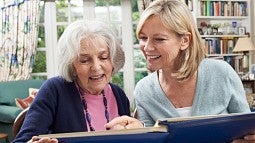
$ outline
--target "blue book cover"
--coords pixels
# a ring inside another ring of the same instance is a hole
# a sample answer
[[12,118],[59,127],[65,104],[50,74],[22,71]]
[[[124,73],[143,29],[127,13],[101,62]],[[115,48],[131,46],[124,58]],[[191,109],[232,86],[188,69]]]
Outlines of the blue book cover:
[[169,135],[166,143],[189,143],[187,142],[194,143],[227,143],[232,141],[235,139],[243,138],[246,135],[250,134],[254,134],[255,130],[255,112],[245,113],[240,114],[240,113],[210,116],[197,117],[183,118],[183,120],[173,121],[166,119],[162,119],[157,123],[160,125],[166,125],[168,128]]
[[58,139],[60,143],[165,143],[167,139],[168,135],[168,133],[164,132],[165,133],[159,132],[152,132],[148,133],[132,134],[111,135],[95,136],[82,137],[78,137],[60,138]]
[[103,131],[89,132],[81,132],[67,133],[53,134],[39,135],[39,137],[45,137],[56,138],[62,143],[102,143],[100,142],[109,143],[227,143],[232,141],[235,139],[242,138],[246,135],[250,134],[254,134],[255,130],[255,111],[250,113],[244,113],[224,114],[216,115],[200,116],[196,116],[184,118],[167,118],[158,120],[154,127],[148,127],[136,129],[116,130]]

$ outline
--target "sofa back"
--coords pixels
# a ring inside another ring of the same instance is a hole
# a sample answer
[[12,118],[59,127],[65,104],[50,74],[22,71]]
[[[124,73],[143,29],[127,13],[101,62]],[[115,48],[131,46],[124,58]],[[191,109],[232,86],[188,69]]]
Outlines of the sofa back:
[[14,81],[0,82],[0,106],[1,104],[3,105],[16,106],[15,102],[15,98],[21,98],[21,99],[25,98],[29,96],[29,88],[37,88],[39,89],[41,85],[42,85],[45,80],[37,79],[30,79],[28,80],[22,80]]

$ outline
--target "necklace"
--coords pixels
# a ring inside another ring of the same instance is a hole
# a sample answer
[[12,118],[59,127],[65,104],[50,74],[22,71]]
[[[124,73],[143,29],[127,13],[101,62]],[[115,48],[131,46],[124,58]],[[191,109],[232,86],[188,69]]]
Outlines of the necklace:
[[[85,99],[84,94],[85,93],[81,87],[77,84],[79,93],[81,97],[82,102],[84,110],[85,110],[85,117],[88,123],[90,130],[91,131],[95,131],[95,130],[91,123],[92,123],[91,120],[91,116],[89,112],[88,111],[87,107],[87,103]],[[103,89],[101,93],[103,97],[103,103],[105,107],[105,117],[107,121],[108,124],[109,122],[109,114],[108,110],[107,101],[104,90]]]

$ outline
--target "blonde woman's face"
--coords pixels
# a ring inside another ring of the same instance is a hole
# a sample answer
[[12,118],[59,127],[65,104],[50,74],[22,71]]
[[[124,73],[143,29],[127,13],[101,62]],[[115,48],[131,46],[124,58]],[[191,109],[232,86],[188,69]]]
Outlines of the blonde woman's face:
[[139,46],[145,57],[147,62],[148,69],[152,71],[168,68],[173,68],[175,58],[176,58],[181,48],[181,38],[178,38],[174,32],[169,30],[163,25],[159,16],[152,16],[145,22],[138,36],[139,40]]
[[74,61],[73,65],[78,79],[77,80],[78,83],[83,89],[92,94],[99,94],[110,81],[111,79],[113,67],[110,57],[110,54],[109,49],[106,42],[100,38],[98,37],[93,37],[91,38],[83,38],[80,43],[80,51],[78,56],[76,60]]

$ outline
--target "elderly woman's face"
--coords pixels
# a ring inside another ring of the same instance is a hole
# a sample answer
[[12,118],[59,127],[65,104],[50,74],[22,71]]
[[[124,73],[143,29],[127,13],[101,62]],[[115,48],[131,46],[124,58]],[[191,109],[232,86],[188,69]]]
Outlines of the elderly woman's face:
[[110,81],[111,79],[113,67],[110,57],[110,54],[108,46],[106,42],[100,38],[98,37],[87,38],[83,38],[80,43],[80,50],[79,55],[73,64],[74,66],[75,72],[78,78],[77,81],[80,86],[85,90],[92,94],[99,94]]

